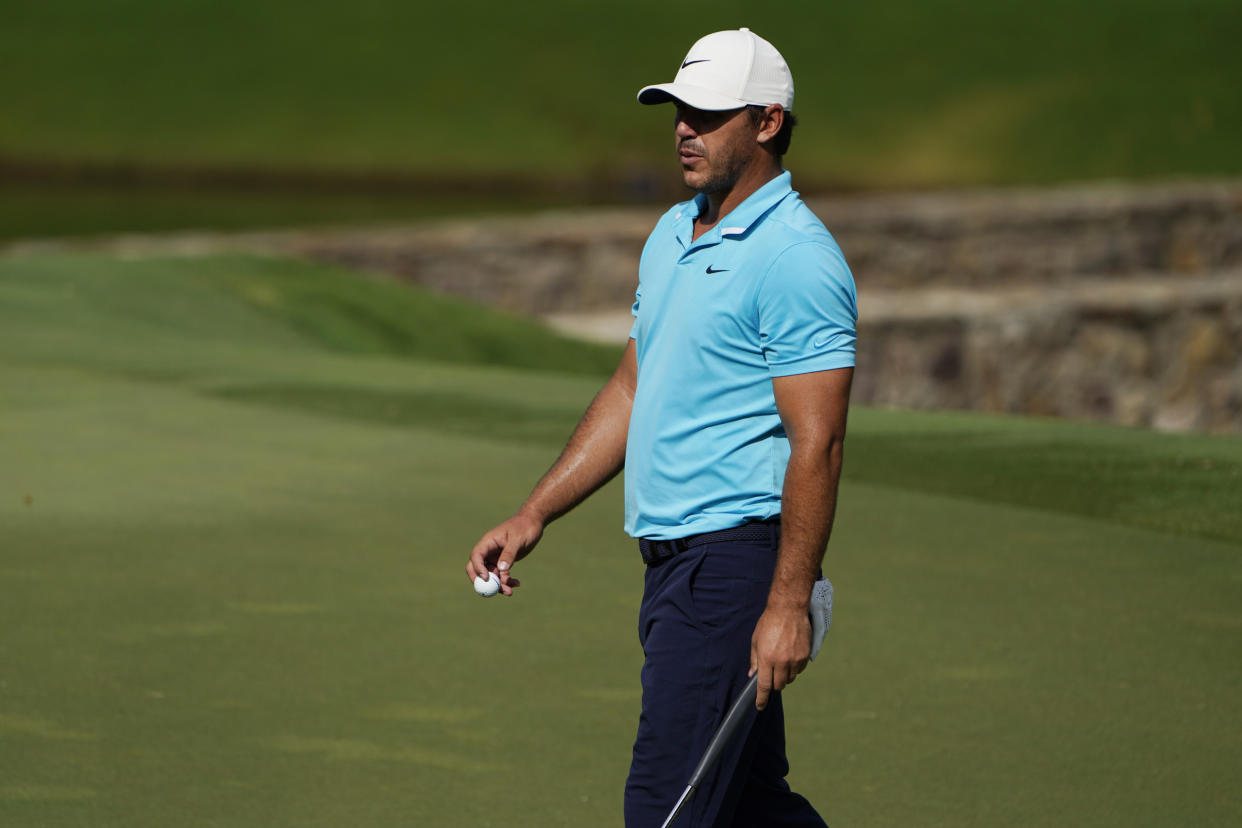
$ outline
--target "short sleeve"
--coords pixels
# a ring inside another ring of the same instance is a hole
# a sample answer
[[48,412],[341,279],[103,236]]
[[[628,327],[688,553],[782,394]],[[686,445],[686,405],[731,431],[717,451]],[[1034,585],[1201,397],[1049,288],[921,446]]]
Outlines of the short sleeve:
[[795,244],[781,252],[770,266],[758,290],[756,302],[761,343],[771,376],[785,376],[854,366],[857,316],[856,292],[852,276],[838,248],[833,244],[811,241]]

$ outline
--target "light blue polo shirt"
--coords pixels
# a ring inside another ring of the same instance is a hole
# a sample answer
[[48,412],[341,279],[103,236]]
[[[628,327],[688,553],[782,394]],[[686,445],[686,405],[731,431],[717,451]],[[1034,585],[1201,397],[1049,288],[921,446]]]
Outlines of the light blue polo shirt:
[[625,473],[626,532],[633,536],[664,540],[722,529],[779,514],[782,486],[790,449],[776,407],[771,378],[854,366],[857,310],[854,281],[835,239],[791,188],[789,172],[782,171],[693,243],[693,220],[705,206],[705,195],[675,206],[658,221],[642,252],[631,336],[637,344],[638,381],[628,433]]

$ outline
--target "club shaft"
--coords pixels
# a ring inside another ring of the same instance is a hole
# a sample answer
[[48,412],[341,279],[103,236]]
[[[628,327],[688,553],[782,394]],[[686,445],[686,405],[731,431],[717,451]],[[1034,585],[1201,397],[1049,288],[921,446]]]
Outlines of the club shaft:
[[686,802],[694,791],[694,786],[688,785],[683,792],[666,819],[661,828],[668,828],[675,820]]
[[758,674],[752,676],[736,698],[724,720],[715,733],[689,783],[689,788],[696,789],[718,761],[722,753],[731,741],[738,728],[750,710],[753,710],[757,693]]
[[703,755],[688,784],[661,827],[668,828],[673,823],[684,806],[706,776],[716,764],[724,750],[728,746],[746,715],[754,706],[757,693],[758,674],[751,677],[735,699],[724,720],[718,728]]

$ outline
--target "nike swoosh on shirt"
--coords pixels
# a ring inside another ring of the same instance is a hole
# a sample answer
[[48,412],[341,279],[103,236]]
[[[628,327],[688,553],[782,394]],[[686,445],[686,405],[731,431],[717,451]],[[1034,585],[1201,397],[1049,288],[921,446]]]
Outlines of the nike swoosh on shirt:
[[812,344],[814,348],[821,348],[828,344],[832,339],[832,335],[823,335],[825,336],[813,338]]
[[697,59],[695,60],[686,60],[681,66],[682,70],[683,69],[690,65],[703,62],[710,62],[710,59]]
[[713,268],[710,264],[706,269],[706,274],[711,275],[722,272],[728,272],[728,269],[717,269],[713,270]]

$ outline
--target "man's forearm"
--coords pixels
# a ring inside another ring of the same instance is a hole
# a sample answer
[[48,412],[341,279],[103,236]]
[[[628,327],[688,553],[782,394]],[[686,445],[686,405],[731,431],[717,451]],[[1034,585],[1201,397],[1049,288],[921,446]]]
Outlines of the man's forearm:
[[827,446],[805,451],[795,450],[787,466],[782,495],[781,538],[779,554],[768,602],[768,606],[805,610],[828,543],[836,506],[838,487],[843,461],[843,440],[835,436]]
[[593,400],[572,434],[560,456],[540,480],[518,512],[535,518],[544,526],[572,509],[617,474],[624,466],[626,443],[634,393],[633,344],[631,339],[621,365]]

